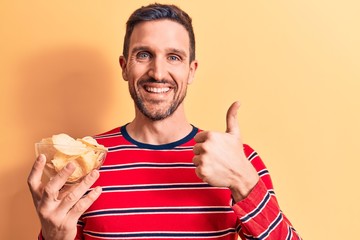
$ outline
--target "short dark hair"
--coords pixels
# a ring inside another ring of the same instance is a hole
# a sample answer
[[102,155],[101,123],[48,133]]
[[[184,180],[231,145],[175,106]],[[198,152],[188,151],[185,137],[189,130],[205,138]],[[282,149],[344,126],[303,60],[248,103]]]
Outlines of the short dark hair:
[[137,24],[146,21],[150,21],[163,19],[167,19],[178,23],[185,27],[188,33],[190,41],[190,62],[195,60],[195,37],[192,24],[192,20],[190,16],[185,12],[178,7],[174,5],[160,4],[157,3],[144,6],[134,11],[127,21],[126,26],[126,33],[124,39],[123,50],[123,54],[126,59],[128,58],[129,50],[130,38],[134,28]]

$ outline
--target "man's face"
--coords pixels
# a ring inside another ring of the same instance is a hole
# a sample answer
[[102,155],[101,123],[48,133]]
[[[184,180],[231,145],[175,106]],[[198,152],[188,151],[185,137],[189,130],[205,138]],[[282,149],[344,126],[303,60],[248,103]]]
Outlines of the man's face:
[[136,25],[130,39],[128,59],[120,58],[120,62],[123,72],[123,78],[128,81],[130,94],[133,99],[138,110],[147,117],[152,120],[161,120],[171,115],[178,107],[182,102],[186,95],[187,85],[192,82],[197,65],[197,61],[189,62],[189,52],[190,46],[188,33],[184,27],[178,23],[168,20],[145,21]]

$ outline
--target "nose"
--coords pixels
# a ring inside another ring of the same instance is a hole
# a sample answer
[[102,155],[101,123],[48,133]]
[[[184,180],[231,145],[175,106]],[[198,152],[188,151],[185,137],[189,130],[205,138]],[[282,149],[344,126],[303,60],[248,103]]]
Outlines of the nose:
[[149,73],[148,71],[149,76],[158,81],[163,80],[166,74],[166,62],[164,61],[160,58],[154,58],[150,65]]

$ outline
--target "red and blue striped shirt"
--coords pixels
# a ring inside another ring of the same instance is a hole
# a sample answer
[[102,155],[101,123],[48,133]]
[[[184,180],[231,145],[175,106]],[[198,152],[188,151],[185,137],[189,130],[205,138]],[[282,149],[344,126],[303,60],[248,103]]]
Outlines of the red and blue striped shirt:
[[102,194],[82,216],[79,220],[77,239],[95,240],[102,239],[154,239],[214,239],[231,240],[239,238],[246,239],[301,239],[279,208],[274,192],[269,172],[256,152],[247,145],[243,145],[245,153],[257,171],[260,177],[259,181],[246,199],[233,204],[229,188],[220,188],[211,186],[201,181],[195,174],[195,167],[192,162],[193,155],[194,137],[199,131],[195,126],[190,134],[178,141],[162,145],[151,145],[138,142],[131,138],[124,126],[96,136],[97,141],[107,147],[109,151],[105,161],[100,170],[100,176],[94,186],[102,186]]

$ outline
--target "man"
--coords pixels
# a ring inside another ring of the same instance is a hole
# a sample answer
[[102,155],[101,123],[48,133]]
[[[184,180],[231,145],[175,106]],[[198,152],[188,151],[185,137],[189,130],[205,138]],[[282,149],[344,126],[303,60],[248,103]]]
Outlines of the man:
[[186,119],[183,101],[186,94],[187,87],[193,80],[198,64],[195,58],[195,40],[190,17],[178,7],[171,5],[153,4],[137,10],[131,15],[127,23],[123,54],[120,58],[120,63],[124,80],[128,82],[130,94],[135,104],[135,117],[133,121],[125,125],[96,136],[99,143],[104,145],[110,149],[105,162],[100,171],[93,170],[80,184],[63,187],[66,180],[74,170],[74,165],[70,163],[46,185],[40,182],[45,160],[42,155],[37,159],[29,176],[28,182],[42,226],[42,233],[40,239],[165,239],[235,239],[239,236],[243,239],[301,239],[280,210],[273,191],[270,176],[258,155],[248,146],[242,144],[237,118],[238,102],[231,104],[226,117],[227,129],[225,133],[202,131],[191,125]]

